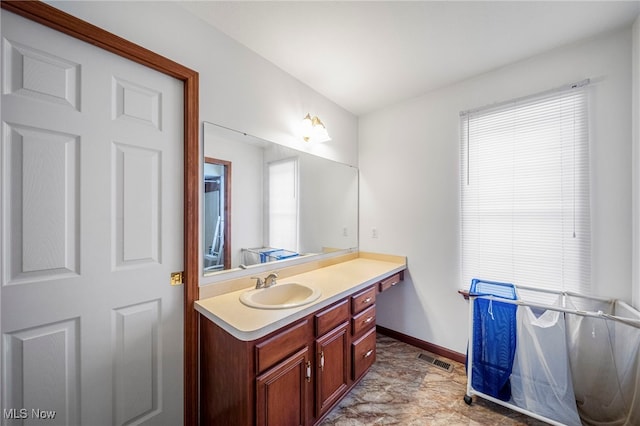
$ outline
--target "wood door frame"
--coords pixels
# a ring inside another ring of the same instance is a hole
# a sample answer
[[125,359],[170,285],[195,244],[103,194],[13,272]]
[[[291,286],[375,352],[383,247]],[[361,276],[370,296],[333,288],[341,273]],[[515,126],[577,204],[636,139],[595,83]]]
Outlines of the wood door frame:
[[[184,395],[184,425],[196,425],[198,421],[198,316],[193,304],[199,297],[198,278],[199,274],[198,247],[199,182],[200,178],[199,115],[199,76],[197,72],[160,55],[40,1],[25,1],[3,0],[0,3],[1,8],[71,36],[182,81],[184,90],[184,229]],[[170,285],[168,276],[166,285]]]

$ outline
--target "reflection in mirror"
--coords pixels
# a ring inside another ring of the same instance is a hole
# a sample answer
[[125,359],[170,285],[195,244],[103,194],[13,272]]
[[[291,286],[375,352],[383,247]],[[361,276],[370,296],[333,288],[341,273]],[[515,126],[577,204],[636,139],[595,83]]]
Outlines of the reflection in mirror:
[[225,269],[230,269],[231,265],[230,256],[230,191],[231,162],[205,156],[204,164],[203,225],[203,251],[204,255],[203,268],[205,272],[212,272]]
[[[351,251],[357,249],[358,187],[358,170],[354,167],[290,148],[252,136],[242,132],[204,122],[204,156],[215,158],[223,158],[234,165],[227,182],[233,182],[226,194],[233,191],[227,206],[234,205],[225,224],[233,223],[223,235],[228,237],[223,246],[230,252],[223,257],[230,260],[229,268],[248,267],[258,264],[340,251]],[[210,242],[209,236],[215,237],[215,225],[217,214],[213,208],[204,212],[203,227],[206,233],[206,223],[211,222],[214,232],[203,236],[203,250],[206,255]],[[205,269],[205,275],[222,270],[214,268]]]

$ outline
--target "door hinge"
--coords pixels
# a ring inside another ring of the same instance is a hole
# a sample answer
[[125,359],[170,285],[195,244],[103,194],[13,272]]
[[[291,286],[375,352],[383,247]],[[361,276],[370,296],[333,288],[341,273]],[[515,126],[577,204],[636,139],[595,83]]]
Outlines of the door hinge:
[[178,286],[183,284],[183,278],[184,272],[182,271],[178,271],[180,272],[172,272],[170,278],[170,282],[171,286]]

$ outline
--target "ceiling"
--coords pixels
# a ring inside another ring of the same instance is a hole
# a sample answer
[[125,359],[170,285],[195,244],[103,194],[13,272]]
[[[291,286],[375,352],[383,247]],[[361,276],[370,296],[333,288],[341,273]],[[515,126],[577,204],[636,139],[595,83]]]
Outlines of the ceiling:
[[570,43],[632,24],[640,12],[640,1],[497,1],[493,2],[475,1],[294,1],[209,1],[183,2],[185,8],[355,115],[360,115]]

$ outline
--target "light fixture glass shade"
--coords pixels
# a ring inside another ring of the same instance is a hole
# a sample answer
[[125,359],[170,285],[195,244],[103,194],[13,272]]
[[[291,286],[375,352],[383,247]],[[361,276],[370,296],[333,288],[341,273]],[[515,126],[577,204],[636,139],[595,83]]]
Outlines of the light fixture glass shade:
[[313,125],[313,121],[309,113],[303,118],[302,125],[302,129],[310,131],[312,129]]
[[331,140],[325,127],[321,120],[316,116],[312,117],[308,113],[304,118],[302,124],[302,135],[303,139],[307,142],[313,141],[314,142],[323,142]]

